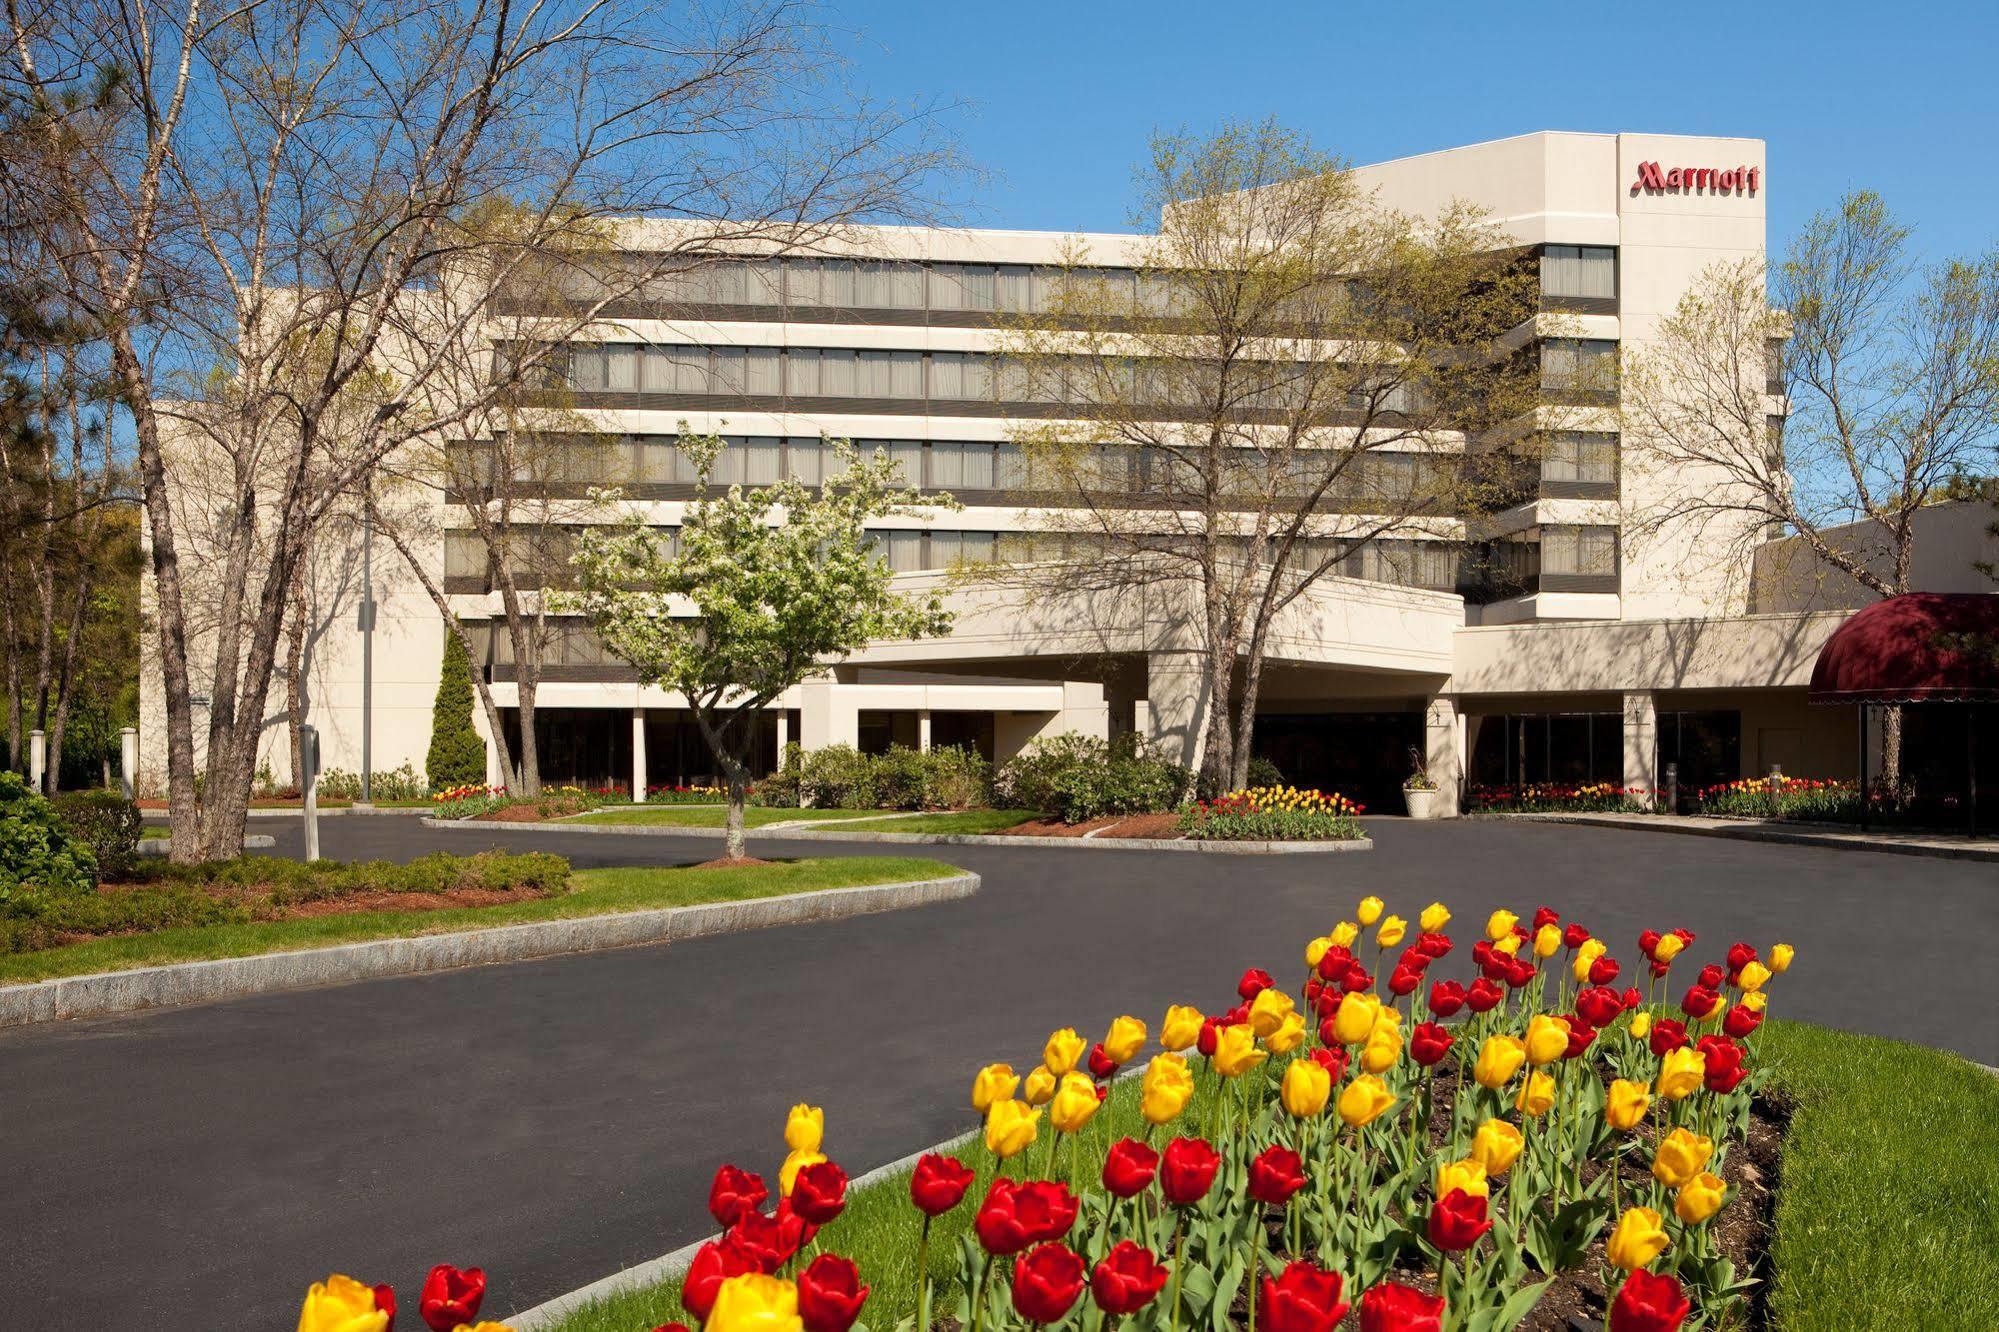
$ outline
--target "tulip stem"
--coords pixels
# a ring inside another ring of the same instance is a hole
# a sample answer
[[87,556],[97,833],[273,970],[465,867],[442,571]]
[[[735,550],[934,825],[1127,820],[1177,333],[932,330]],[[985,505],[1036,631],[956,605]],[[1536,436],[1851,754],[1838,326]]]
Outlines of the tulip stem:
[[992,1271],[996,1261],[996,1256],[989,1253],[982,1264],[973,1303],[970,1332],[980,1332]]
[[931,1220],[931,1216],[926,1212],[923,1217],[919,1241],[917,1260],[919,1283],[919,1306],[916,1332],[929,1332],[931,1293],[927,1257]]
[[[1172,1317],[1171,1322],[1172,1332],[1179,1332],[1181,1308],[1181,1288],[1185,1257],[1185,1235],[1184,1216],[1176,1211],[1174,1251],[1175,1255],[1172,1288]],[[979,1332],[975,1326],[971,1332]]]
[[1247,1280],[1249,1308],[1248,1313],[1248,1332],[1256,1332],[1257,1298],[1260,1275],[1264,1220],[1260,1203],[1253,1210]]

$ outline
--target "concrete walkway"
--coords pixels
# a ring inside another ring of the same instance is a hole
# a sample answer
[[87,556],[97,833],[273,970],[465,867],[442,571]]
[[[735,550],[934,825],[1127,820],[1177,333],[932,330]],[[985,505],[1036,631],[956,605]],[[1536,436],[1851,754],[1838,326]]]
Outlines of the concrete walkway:
[[1500,816],[1514,820],[1620,828],[1637,831],[1702,836],[1747,841],[1999,863],[1999,837],[1971,838],[1961,835],[1881,829],[1863,831],[1857,828],[1693,816],[1601,813],[1512,814]]

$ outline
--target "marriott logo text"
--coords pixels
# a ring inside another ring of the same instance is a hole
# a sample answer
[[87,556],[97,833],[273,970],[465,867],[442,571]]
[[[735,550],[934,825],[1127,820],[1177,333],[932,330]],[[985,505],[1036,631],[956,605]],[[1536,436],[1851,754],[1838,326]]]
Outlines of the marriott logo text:
[[1659,162],[1639,162],[1632,193],[1704,193],[1725,194],[1739,192],[1753,197],[1761,186],[1762,167],[1738,166],[1732,168],[1684,167],[1663,168]]

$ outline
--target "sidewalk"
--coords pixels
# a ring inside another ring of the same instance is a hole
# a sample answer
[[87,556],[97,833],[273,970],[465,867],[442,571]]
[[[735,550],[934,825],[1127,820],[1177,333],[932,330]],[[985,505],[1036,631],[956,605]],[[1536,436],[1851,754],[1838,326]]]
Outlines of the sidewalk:
[[1962,835],[1888,830],[1858,831],[1818,825],[1804,825],[1691,816],[1601,813],[1551,813],[1543,814],[1504,814],[1499,817],[1517,820],[1562,823],[1774,843],[1999,863],[1999,836],[1972,840]]

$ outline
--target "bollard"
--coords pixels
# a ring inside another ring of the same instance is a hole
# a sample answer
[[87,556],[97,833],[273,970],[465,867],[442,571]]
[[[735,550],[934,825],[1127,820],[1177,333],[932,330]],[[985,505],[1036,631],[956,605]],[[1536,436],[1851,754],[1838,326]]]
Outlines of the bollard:
[[309,862],[319,860],[319,841],[317,821],[316,790],[319,771],[319,752],[316,728],[308,724],[302,724],[300,730],[302,763],[304,770],[302,777],[302,795],[305,849],[305,859]]
[[136,799],[139,759],[139,740],[137,727],[124,727],[120,733],[120,783],[122,793],[127,800]]
[[46,756],[46,739],[44,731],[40,729],[35,729],[30,732],[29,743],[29,765],[28,780],[30,789],[40,794],[45,794]]
[[1676,762],[1670,762],[1665,766],[1664,779],[1666,794],[1666,811],[1670,813],[1678,813],[1678,768]]

